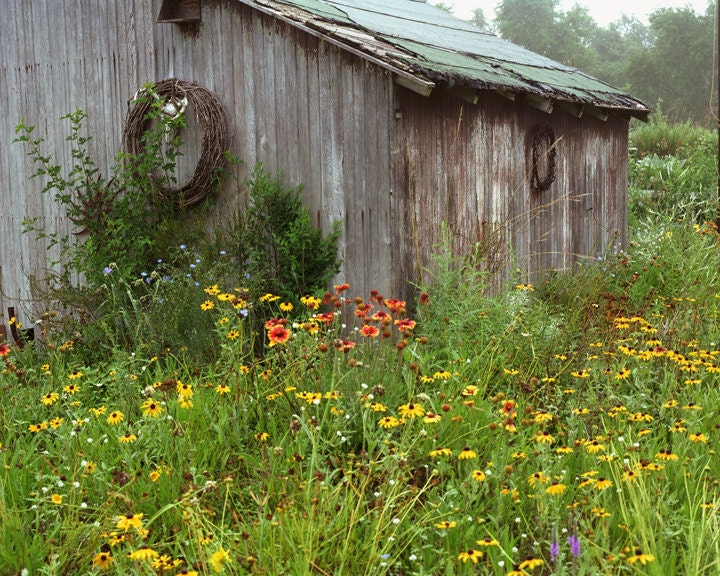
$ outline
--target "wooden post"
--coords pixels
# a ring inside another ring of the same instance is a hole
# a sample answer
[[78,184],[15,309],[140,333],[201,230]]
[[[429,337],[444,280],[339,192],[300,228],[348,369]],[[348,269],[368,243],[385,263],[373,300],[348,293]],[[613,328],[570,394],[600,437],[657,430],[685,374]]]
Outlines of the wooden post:
[[17,346],[21,349],[24,347],[25,343],[17,328],[17,319],[15,315],[15,307],[8,307],[8,314],[10,319],[15,317],[15,321],[10,325],[11,332],[13,339]]

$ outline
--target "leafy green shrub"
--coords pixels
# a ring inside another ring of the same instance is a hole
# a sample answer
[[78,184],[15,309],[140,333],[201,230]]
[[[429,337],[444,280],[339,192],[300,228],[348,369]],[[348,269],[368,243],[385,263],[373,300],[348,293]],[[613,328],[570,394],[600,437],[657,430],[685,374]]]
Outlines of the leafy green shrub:
[[302,204],[300,195],[301,187],[291,188],[284,185],[279,177],[270,176],[259,163],[254,169],[246,185],[248,202],[245,209],[244,217],[239,219],[240,225],[235,234],[237,255],[245,264],[247,273],[265,284],[267,290],[298,306],[300,296],[322,294],[327,288],[331,277],[339,271],[340,261],[337,254],[337,242],[340,236],[339,222],[335,222],[330,233],[326,236],[312,226],[309,212]]
[[709,130],[689,122],[679,123],[671,123],[663,113],[659,104],[656,112],[652,114],[648,123],[635,126],[630,133],[630,146],[633,157],[640,158],[655,154],[661,157],[670,156],[684,157],[683,150],[692,150],[699,141],[707,137]]
[[676,218],[691,218],[700,223],[714,220],[717,216],[717,133],[685,124],[670,126],[663,120],[635,130],[631,139],[636,146],[631,151],[629,166],[630,185],[629,190],[629,213],[631,226],[635,226],[639,220],[655,217],[660,214],[671,214]]

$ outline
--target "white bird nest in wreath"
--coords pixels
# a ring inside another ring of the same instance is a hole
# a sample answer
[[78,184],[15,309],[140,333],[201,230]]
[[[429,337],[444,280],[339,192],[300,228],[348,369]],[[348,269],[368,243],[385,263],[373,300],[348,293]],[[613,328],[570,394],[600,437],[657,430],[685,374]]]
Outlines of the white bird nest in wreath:
[[[195,205],[210,195],[215,188],[218,172],[225,166],[227,146],[227,126],[222,106],[218,99],[206,89],[194,83],[171,78],[155,83],[153,96],[162,101],[161,112],[171,119],[176,119],[183,115],[189,106],[195,111],[198,125],[202,131],[202,142],[198,162],[192,176],[183,186],[176,188],[159,185],[159,193],[162,198],[171,199],[178,208],[185,208]],[[148,113],[153,105],[152,99],[142,97],[142,89],[134,96],[127,120],[123,137],[123,149],[128,153],[137,157],[142,151],[144,146],[142,136],[149,127]]]

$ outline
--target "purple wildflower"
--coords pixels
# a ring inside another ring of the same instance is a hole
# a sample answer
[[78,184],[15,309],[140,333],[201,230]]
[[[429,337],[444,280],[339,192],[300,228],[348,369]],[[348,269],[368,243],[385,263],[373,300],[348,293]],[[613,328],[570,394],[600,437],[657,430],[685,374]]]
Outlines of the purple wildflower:
[[579,557],[581,553],[580,540],[578,536],[574,534],[568,536],[567,540],[570,545],[571,549],[571,553],[575,558]]
[[550,559],[552,563],[555,563],[556,561],[559,556],[559,544],[556,538],[554,536],[550,547]]

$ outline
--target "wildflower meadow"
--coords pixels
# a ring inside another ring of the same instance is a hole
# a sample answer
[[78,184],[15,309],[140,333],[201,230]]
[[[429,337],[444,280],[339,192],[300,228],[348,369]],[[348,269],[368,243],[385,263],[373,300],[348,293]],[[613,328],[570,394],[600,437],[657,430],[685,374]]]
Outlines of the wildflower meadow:
[[[648,215],[647,189],[644,208],[633,224],[627,247],[613,247],[571,273],[556,274],[533,284],[510,281],[499,294],[488,295],[489,279],[472,258],[455,258],[439,247],[436,262],[411,302],[380,293],[358,294],[346,283],[291,298],[257,288],[250,274],[227,274],[228,247],[178,243],[141,274],[128,275],[108,261],[98,282],[106,298],[140,289],[109,323],[104,317],[69,324],[63,313],[50,308],[37,318],[35,341],[0,343],[2,404],[0,421],[0,574],[54,574],[191,575],[229,574],[404,575],[484,574],[497,576],[601,574],[695,575],[720,573],[720,466],[716,453],[720,439],[720,236],[715,224],[677,213]],[[116,329],[119,318],[140,329],[102,346],[92,331]],[[184,341],[161,330],[176,324],[181,301]]]

